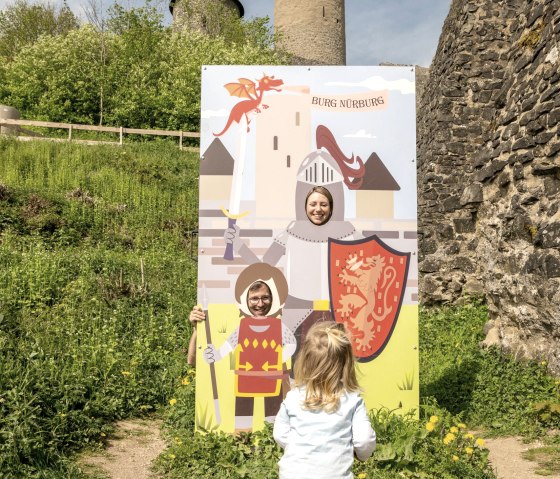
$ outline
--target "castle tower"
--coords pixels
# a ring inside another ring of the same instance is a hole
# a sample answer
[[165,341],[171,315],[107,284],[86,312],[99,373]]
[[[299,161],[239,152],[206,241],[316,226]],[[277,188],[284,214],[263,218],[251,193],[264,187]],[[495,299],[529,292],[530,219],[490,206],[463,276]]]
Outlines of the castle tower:
[[211,35],[219,33],[221,29],[221,21],[226,15],[233,14],[243,18],[244,12],[244,8],[240,1],[236,0],[170,0],[169,7],[171,13],[173,17],[173,28],[176,30],[188,29],[207,33]]
[[274,20],[276,32],[282,34],[281,43],[284,48],[294,55],[294,64],[345,65],[346,61],[345,26],[345,19],[344,0],[275,0]]

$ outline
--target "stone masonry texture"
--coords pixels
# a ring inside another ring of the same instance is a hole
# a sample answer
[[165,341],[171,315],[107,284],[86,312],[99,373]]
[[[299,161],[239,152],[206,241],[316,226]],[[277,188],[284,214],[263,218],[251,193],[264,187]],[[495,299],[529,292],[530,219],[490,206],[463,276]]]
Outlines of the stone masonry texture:
[[274,20],[276,32],[280,34],[282,46],[288,51],[294,55],[293,63],[304,65],[346,65],[345,24],[344,0],[324,0],[320,1],[300,0],[275,0]]
[[483,297],[488,303],[491,318],[486,328],[485,346],[496,345],[518,357],[545,360],[552,372],[560,373],[560,6],[560,0],[453,0],[427,80],[418,100],[418,151],[420,271],[420,299],[423,304],[459,303],[472,296]]

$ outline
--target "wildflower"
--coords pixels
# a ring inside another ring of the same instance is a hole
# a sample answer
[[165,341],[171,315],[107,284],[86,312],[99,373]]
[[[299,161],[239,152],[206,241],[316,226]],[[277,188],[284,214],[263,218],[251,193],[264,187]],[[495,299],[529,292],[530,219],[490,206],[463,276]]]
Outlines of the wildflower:
[[106,434],[102,432],[100,434],[101,437],[106,437]]
[[463,436],[467,439],[474,439],[474,435],[470,433],[468,433]]
[[457,424],[457,427],[461,429],[466,429],[467,425],[466,427],[466,424],[462,423],[458,423],[460,424]]
[[174,454],[168,454],[168,457],[171,459],[175,459],[176,457],[176,455]]
[[446,446],[447,445],[453,441],[457,437],[452,433],[448,433],[443,440],[443,442]]
[[131,372],[129,371],[121,371],[122,375],[126,377],[131,375]]
[[541,366],[546,366],[547,362],[543,360],[543,361],[540,362]]
[[182,440],[178,437],[175,437],[175,440],[176,444],[180,445],[182,444]]
[[468,455],[472,455],[474,451],[475,450],[471,447],[467,447],[466,446],[465,451]]
[[435,424],[439,421],[439,420],[438,416],[432,415],[429,420],[430,423]]
[[190,384],[190,378],[188,377],[184,377],[182,381],[182,385],[184,385],[185,386]]
[[475,442],[475,445],[478,447],[483,448],[485,444],[485,443],[484,439],[480,438],[477,438]]
[[450,432],[454,434],[457,434],[459,431],[460,430],[456,427],[454,426],[450,428]]
[[452,458],[453,461],[458,461],[459,459],[459,457],[455,455],[453,455]]
[[173,406],[177,403],[177,399],[173,398],[169,400],[169,404],[172,406]]
[[434,427],[434,423],[430,422],[429,422],[427,423],[426,423],[425,427],[429,432],[433,431],[435,426]]
[[365,473],[361,473],[358,475],[358,479],[364,479],[366,478],[366,474]]

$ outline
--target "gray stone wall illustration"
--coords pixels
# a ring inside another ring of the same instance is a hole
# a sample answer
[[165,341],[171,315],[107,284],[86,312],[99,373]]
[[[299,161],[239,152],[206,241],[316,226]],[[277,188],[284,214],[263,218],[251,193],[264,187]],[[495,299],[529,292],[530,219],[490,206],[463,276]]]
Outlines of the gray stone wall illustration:
[[444,26],[426,85],[418,102],[418,171],[420,255],[420,299],[424,304],[459,302],[472,295],[484,296],[489,306],[491,319],[487,325],[485,345],[497,345],[517,356],[546,360],[551,370],[560,374],[560,130],[560,0],[454,0]]

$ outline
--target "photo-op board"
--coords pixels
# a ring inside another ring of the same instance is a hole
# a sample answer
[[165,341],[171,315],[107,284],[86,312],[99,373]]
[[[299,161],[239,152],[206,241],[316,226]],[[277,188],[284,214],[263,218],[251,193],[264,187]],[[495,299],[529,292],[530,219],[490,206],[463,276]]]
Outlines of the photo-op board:
[[[415,74],[414,67],[271,66],[204,66],[202,73],[200,170],[198,302],[207,314],[207,321],[198,325],[196,384],[196,428],[232,432],[263,428],[264,421],[272,421],[290,385],[292,364],[308,328],[317,321],[334,320],[344,324],[352,339],[358,377],[368,409],[384,407],[405,412],[418,408],[418,302],[415,104]],[[316,187],[327,188],[320,200],[328,199],[325,217],[313,221],[307,216],[306,197]],[[256,314],[248,298],[256,281],[260,298],[253,305],[266,305],[266,316]]]

